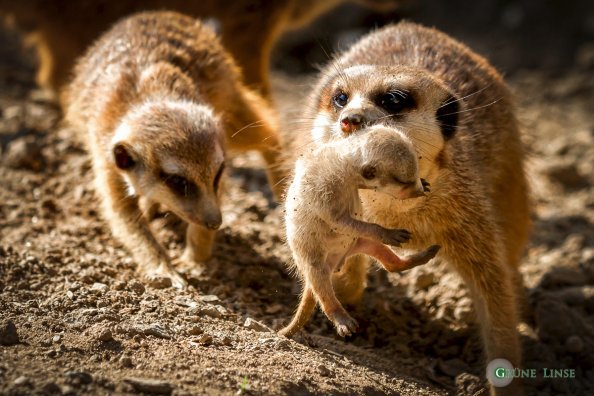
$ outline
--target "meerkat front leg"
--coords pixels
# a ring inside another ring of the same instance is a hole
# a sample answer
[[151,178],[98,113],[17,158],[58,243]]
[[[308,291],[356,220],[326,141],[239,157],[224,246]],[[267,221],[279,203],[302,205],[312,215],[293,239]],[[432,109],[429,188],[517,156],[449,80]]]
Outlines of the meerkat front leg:
[[339,229],[341,233],[365,237],[371,239],[378,240],[387,245],[400,247],[402,243],[409,241],[411,237],[411,233],[404,229],[388,229],[374,223],[369,223],[352,218],[350,214],[347,214],[340,216],[334,221]]
[[183,288],[188,284],[175,270],[171,265],[168,255],[152,234],[146,221],[138,205],[138,198],[127,195],[127,188],[120,175],[108,169],[102,172],[97,172],[97,191],[103,194],[103,203],[105,215],[116,238],[121,242],[131,251],[141,273],[149,278],[156,276],[164,276],[170,278],[174,287]]
[[186,231],[186,246],[183,254],[181,258],[183,262],[190,263],[203,262],[209,259],[212,254],[212,247],[215,239],[216,231],[208,229],[202,226],[194,224],[189,224]]

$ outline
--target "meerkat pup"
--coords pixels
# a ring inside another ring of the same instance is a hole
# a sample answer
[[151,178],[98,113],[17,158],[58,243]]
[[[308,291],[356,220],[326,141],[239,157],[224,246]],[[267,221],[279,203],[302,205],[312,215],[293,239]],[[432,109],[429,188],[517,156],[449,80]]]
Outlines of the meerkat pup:
[[[96,190],[102,199],[105,215],[115,236],[131,251],[141,270],[147,276],[157,275],[170,277],[175,287],[184,287],[185,281],[173,268],[166,252],[155,239],[141,208],[161,204],[187,222],[186,249],[182,258],[187,261],[204,261],[210,256],[215,231],[221,224],[219,200],[227,148],[260,150],[269,164],[276,164],[281,145],[276,134],[276,121],[264,101],[242,84],[239,70],[220,44],[214,32],[195,19],[171,12],[138,13],[120,22],[98,40],[77,65],[74,79],[65,94],[66,120],[78,132],[85,132],[96,181]],[[283,175],[272,166],[269,174],[272,184],[278,184]],[[243,132],[235,137],[235,132],[243,128]]]
[[381,127],[373,127],[349,138],[347,142],[331,142],[313,150],[297,160],[294,179],[288,190],[285,215],[287,240],[294,256],[294,264],[304,283],[304,288],[298,309],[291,323],[279,332],[289,337],[303,327],[313,312],[317,299],[323,311],[332,322],[340,336],[347,336],[356,331],[357,323],[347,312],[334,293],[331,276],[347,257],[357,254],[365,254],[375,258],[389,272],[403,271],[428,262],[437,254],[440,246],[434,245],[425,250],[402,259],[385,245],[399,246],[411,238],[411,234],[405,229],[387,229],[377,224],[365,222],[355,218],[361,215],[361,206],[358,189],[369,189],[401,199],[423,196],[428,186],[419,179],[417,156],[411,143],[394,130]]
[[[413,146],[419,157],[419,175],[431,184],[431,195],[401,201],[369,189],[361,192],[365,220],[388,228],[401,227],[410,230],[415,237],[407,247],[418,247],[431,241],[441,246],[440,254],[462,277],[473,295],[481,326],[487,360],[503,358],[520,368],[521,356],[516,326],[518,322],[518,297],[523,290],[518,266],[530,229],[528,192],[523,163],[524,154],[511,96],[502,78],[485,60],[460,43],[440,32],[411,23],[399,23],[370,33],[334,61],[325,69],[304,115],[310,132],[298,131],[294,153],[297,159],[303,147],[315,147],[332,141],[349,145],[349,135],[372,125],[379,125],[399,131]],[[367,262],[361,255],[345,262],[333,280],[336,292],[346,299],[359,298],[365,285]],[[518,395],[522,391],[517,379],[506,388],[492,388],[492,394]]]

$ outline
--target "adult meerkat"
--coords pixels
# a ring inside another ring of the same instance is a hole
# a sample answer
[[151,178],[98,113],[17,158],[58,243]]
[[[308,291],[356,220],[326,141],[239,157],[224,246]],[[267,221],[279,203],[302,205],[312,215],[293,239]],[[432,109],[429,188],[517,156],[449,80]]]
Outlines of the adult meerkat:
[[[410,23],[400,23],[376,31],[363,38],[324,70],[305,114],[311,133],[300,132],[295,154],[299,154],[299,147],[311,147],[330,141],[342,141],[355,131],[365,126],[380,124],[398,130],[411,141],[419,155],[420,176],[430,182],[433,191],[428,196],[401,201],[366,190],[361,192],[365,220],[390,228],[397,226],[410,230],[416,238],[409,246],[415,248],[430,241],[442,246],[440,254],[463,278],[474,296],[474,302],[479,316],[487,359],[505,358],[518,368],[522,362],[516,327],[518,320],[518,295],[523,291],[518,266],[530,229],[528,192],[523,165],[524,153],[510,93],[501,76],[485,60],[460,43],[438,31]],[[336,290],[346,300],[359,298],[364,288],[367,266],[365,259],[349,259],[333,280]],[[520,391],[517,379],[507,388],[492,388],[492,394],[516,394]]]
[[313,313],[317,300],[326,316],[331,320],[340,336],[347,336],[356,331],[357,323],[347,312],[337,298],[333,290],[331,276],[342,264],[346,258],[356,254],[365,254],[375,258],[389,272],[403,271],[425,263],[434,257],[440,248],[436,245],[402,259],[385,245],[398,246],[411,239],[411,234],[405,229],[387,229],[377,224],[365,222],[358,219],[362,211],[358,189],[368,189],[389,195],[399,199],[405,199],[422,196],[428,188],[419,178],[417,156],[412,144],[392,128],[372,127],[346,139],[346,143],[341,141],[328,143],[312,150],[296,161],[294,178],[286,196],[285,215],[287,241],[293,253],[295,267],[304,284],[301,300],[296,313],[290,324],[280,331],[281,335],[291,336],[305,325]]
[[[75,61],[99,35],[110,28],[112,24],[121,18],[142,11],[167,9],[196,17],[214,18],[220,23],[222,43],[242,68],[246,83],[260,89],[266,96],[269,92],[269,58],[275,44],[284,32],[304,26],[323,13],[348,0],[236,0],[229,2],[217,0],[121,0],[116,2],[108,0],[81,0],[77,1],[59,0],[50,1],[40,0],[17,1],[9,0],[0,0],[0,14],[13,18],[19,28],[27,32],[26,41],[37,50],[39,65],[36,80],[41,87],[56,91],[67,82]],[[403,0],[349,0],[379,11],[389,11]]]
[[[147,12],[130,17],[117,24],[97,41],[77,65],[74,79],[64,95],[67,122],[79,132],[86,132],[88,148],[92,159],[97,191],[103,200],[104,213],[116,237],[131,251],[141,270],[147,275],[164,275],[172,278],[175,286],[182,287],[186,281],[172,269],[167,253],[155,239],[141,210],[140,201],[162,204],[188,223],[184,260],[201,261],[210,257],[215,231],[221,224],[219,205],[220,186],[226,149],[258,149],[271,166],[270,180],[280,194],[279,182],[283,177],[276,166],[280,145],[276,132],[276,121],[262,99],[243,85],[238,67],[222,47],[214,32],[198,20],[172,12]],[[235,132],[244,128],[236,137]]]

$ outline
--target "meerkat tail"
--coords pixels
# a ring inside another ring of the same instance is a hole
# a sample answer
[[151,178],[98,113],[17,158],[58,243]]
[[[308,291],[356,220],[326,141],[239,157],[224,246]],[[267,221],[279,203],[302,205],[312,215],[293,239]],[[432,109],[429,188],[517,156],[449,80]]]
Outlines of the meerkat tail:
[[300,330],[309,320],[313,314],[316,304],[316,300],[312,289],[308,286],[306,286],[302,294],[300,302],[296,312],[293,318],[289,324],[278,332],[282,336],[290,337]]

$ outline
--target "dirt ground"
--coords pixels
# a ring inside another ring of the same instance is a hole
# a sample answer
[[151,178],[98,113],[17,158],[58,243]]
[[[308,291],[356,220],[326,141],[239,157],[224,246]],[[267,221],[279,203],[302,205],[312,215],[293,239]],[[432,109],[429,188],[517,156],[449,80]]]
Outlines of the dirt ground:
[[[83,149],[59,123],[59,111],[33,84],[34,67],[30,57],[19,50],[15,36],[2,31],[0,50],[0,394],[96,394],[133,392],[187,394],[319,394],[400,395],[485,394],[483,354],[469,295],[457,276],[438,261],[404,274],[387,275],[378,269],[371,273],[363,303],[351,309],[361,325],[360,333],[344,341],[336,336],[328,320],[320,312],[293,341],[272,332],[288,321],[297,303],[299,286],[285,269],[291,254],[282,241],[281,208],[272,206],[258,156],[246,155],[234,159],[224,206],[224,225],[218,233],[214,257],[204,266],[184,270],[192,286],[184,291],[151,287],[135,274],[136,264],[111,235],[99,212],[91,181],[90,164]],[[507,78],[518,98],[518,112],[529,153],[529,172],[534,201],[534,231],[522,265],[528,305],[521,331],[525,368],[574,368],[576,378],[564,379],[537,378],[524,381],[528,395],[594,394],[594,121],[594,57],[585,46],[583,59],[555,74],[535,69],[516,71]],[[284,119],[296,117],[312,77],[275,73],[275,100]],[[151,224],[172,256],[178,256],[183,246],[183,224],[164,212]]]

